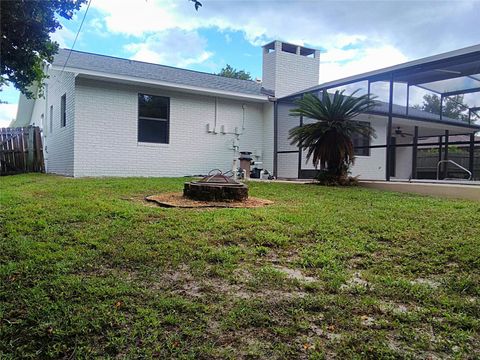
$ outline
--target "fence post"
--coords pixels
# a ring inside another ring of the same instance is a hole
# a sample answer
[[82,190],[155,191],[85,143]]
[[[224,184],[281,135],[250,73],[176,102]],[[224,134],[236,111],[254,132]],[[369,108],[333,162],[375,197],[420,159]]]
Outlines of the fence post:
[[28,132],[27,142],[28,160],[28,166],[27,171],[34,171],[34,130],[32,126],[28,126],[30,127],[26,128]]
[[26,145],[26,141],[25,137],[24,128],[20,128],[19,130],[20,130],[18,137],[17,135],[19,142],[19,147],[21,152],[20,154],[21,168],[23,172],[27,172],[28,168],[27,167],[27,157],[28,155]]
[[44,172],[44,168],[43,153],[42,141],[40,129],[39,127],[35,127],[34,129],[35,139],[35,171],[42,172]]

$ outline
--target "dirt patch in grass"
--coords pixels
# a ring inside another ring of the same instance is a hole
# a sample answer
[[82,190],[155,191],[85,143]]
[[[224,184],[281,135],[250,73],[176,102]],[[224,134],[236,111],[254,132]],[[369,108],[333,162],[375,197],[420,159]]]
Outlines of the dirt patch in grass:
[[412,285],[424,285],[433,289],[435,289],[439,288],[441,284],[438,282],[434,280],[421,278],[419,278],[412,281],[411,282]]
[[0,291],[2,298],[0,321],[0,358],[92,358],[307,359],[422,359],[431,358],[480,359],[479,285],[480,229],[477,225],[480,207],[475,203],[402,195],[359,188],[337,188],[257,182],[249,182],[251,196],[275,200],[275,206],[250,210],[161,211],[156,202],[145,202],[145,194],[180,193],[186,179],[131,178],[67,179],[38,173],[1,178],[0,205]]
[[317,279],[313,277],[304,275],[301,271],[297,269],[293,269],[282,266],[276,266],[274,268],[281,272],[285,274],[287,278],[307,282],[313,282],[317,281]]
[[378,307],[381,312],[387,314],[406,314],[412,311],[418,310],[416,309],[418,308],[403,303],[389,302],[383,301],[385,302],[380,303]]
[[367,289],[371,288],[372,286],[369,282],[363,279],[362,276],[361,272],[358,271],[353,273],[352,277],[348,280],[347,280],[346,284],[342,284],[340,287],[341,290],[350,290],[354,289],[358,287],[362,288]]
[[[221,277],[209,276],[194,276],[187,265],[182,265],[178,269],[166,272],[160,275],[153,281],[145,282],[145,287],[155,291],[169,291],[175,294],[192,298],[224,297],[228,297],[235,300],[242,299],[261,299],[267,301],[278,301],[304,298],[308,293],[297,289],[275,289],[267,287],[262,287],[254,288],[248,285],[248,281],[253,277],[250,273],[243,269],[236,270],[236,280],[230,281]],[[302,278],[298,279],[307,282],[316,280],[313,278],[307,277],[300,273]],[[295,280],[298,275],[295,271]]]
[[273,201],[251,197],[244,201],[214,201],[216,202],[208,201],[198,201],[189,199],[185,197],[180,193],[164,193],[162,194],[148,196],[144,199],[148,202],[153,202],[163,207],[195,208],[255,208],[273,204]]

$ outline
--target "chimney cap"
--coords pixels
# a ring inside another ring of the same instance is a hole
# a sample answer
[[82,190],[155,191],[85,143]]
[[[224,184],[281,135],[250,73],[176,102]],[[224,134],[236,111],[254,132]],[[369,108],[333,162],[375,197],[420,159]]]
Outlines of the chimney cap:
[[305,56],[307,55],[314,54],[319,49],[310,48],[295,44],[282,41],[278,40],[275,40],[262,46],[262,48],[267,49],[272,49],[272,51],[275,47],[275,43],[278,42],[289,47],[300,47],[300,53]]

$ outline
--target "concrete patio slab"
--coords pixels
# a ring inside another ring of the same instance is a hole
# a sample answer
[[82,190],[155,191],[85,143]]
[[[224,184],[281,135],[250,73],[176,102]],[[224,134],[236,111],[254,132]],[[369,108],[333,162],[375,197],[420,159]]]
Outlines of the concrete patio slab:
[[393,191],[407,193],[411,193],[443,197],[450,198],[465,199],[469,200],[480,201],[480,185],[470,185],[454,183],[424,182],[407,182],[393,181],[389,182],[383,181],[360,181],[359,185],[364,187],[388,191]]

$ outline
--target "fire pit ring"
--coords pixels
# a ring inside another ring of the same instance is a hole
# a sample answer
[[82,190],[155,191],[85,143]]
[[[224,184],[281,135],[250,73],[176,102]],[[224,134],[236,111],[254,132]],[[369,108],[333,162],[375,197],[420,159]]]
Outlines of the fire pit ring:
[[214,169],[206,176],[200,180],[188,182],[184,184],[183,196],[193,200],[208,201],[244,201],[248,199],[248,186],[242,183],[238,182],[227,176],[228,172],[224,173],[218,169]]

